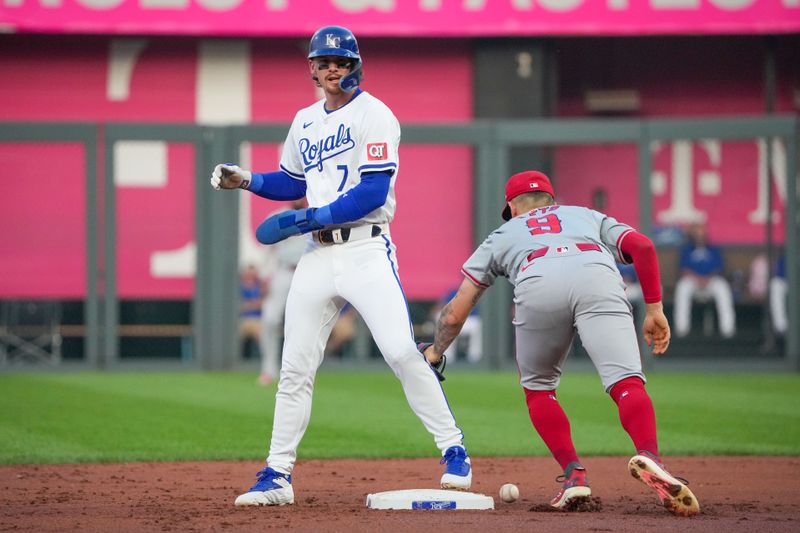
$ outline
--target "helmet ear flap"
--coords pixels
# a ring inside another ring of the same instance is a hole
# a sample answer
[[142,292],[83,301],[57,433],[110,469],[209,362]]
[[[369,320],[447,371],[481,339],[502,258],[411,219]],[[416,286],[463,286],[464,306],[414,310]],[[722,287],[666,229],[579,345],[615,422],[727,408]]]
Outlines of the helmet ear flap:
[[363,76],[362,65],[362,61],[355,61],[355,64],[350,73],[340,79],[340,86],[343,91],[348,92],[353,92],[358,88]]

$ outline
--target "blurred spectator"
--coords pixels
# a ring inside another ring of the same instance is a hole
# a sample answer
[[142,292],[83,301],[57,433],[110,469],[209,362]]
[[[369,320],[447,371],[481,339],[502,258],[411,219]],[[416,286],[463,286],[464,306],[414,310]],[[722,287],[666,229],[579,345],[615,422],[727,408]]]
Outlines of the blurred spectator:
[[[263,303],[261,325],[261,348],[262,362],[259,382],[264,385],[269,384],[278,379],[280,368],[282,335],[287,297],[295,269],[305,249],[307,242],[307,235],[298,235],[264,248],[267,262],[266,268],[268,279],[267,293]],[[307,207],[306,198],[292,201],[288,209],[301,209]]]
[[785,271],[785,252],[778,259],[774,276],[770,279],[770,310],[774,331],[782,336],[785,335],[788,327],[787,308],[787,302],[788,288]]
[[768,288],[768,277],[769,269],[768,260],[766,254],[761,253],[752,259],[750,266],[750,272],[748,282],[748,292],[751,297],[757,300],[763,299],[766,295]]
[[633,264],[619,264],[618,262],[617,267],[621,275],[626,287],[625,293],[629,301],[632,305],[637,305],[643,302],[643,293]]
[[325,349],[325,357],[332,356],[341,358],[345,356],[348,347],[355,336],[356,328],[356,313],[353,307],[348,303],[341,310],[337,321],[332,330]]
[[[448,363],[455,362],[459,352],[458,347],[465,344],[466,357],[467,361],[474,364],[482,359],[482,323],[477,304],[471,311],[462,328],[458,336],[447,349],[444,353],[448,359]],[[458,289],[455,288],[448,291],[436,305],[431,308],[429,318],[435,324],[443,307],[454,297]]]
[[244,344],[244,352],[246,356],[254,353],[257,357],[261,327],[262,302],[264,293],[262,284],[255,265],[250,264],[243,269],[240,275],[240,336]]
[[706,227],[701,224],[692,224],[687,231],[688,242],[682,248],[680,258],[680,276],[675,287],[675,305],[674,316],[676,337],[683,337],[689,333],[691,322],[692,300],[705,301],[713,298],[716,304],[720,330],[723,337],[730,338],[735,334],[735,314],[731,286],[723,276],[724,266],[722,254],[720,248],[709,244]]

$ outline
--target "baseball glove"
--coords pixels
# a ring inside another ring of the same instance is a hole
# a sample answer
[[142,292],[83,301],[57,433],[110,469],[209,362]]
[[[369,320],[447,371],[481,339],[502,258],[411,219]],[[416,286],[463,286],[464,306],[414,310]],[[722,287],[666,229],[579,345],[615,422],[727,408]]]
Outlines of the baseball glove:
[[[444,373],[446,365],[446,357],[443,353],[441,358],[438,362],[434,364],[430,364],[440,382],[445,381]],[[420,352],[424,355],[425,350],[434,345],[431,343],[418,343],[417,347]]]

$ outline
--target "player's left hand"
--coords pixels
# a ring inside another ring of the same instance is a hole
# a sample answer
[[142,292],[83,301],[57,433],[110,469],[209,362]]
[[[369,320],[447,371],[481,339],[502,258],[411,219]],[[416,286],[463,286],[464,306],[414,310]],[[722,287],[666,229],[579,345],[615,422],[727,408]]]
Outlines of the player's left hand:
[[280,213],[269,217],[260,224],[256,231],[256,236],[258,241],[263,244],[274,244],[292,236],[310,232],[325,227],[314,219],[317,208],[307,208],[307,209],[291,210]]
[[663,311],[663,307],[660,301],[656,303],[646,304],[646,315],[643,325],[643,333],[645,340],[649,346],[651,346],[655,355],[659,355],[665,353],[668,347],[671,335],[669,323]]

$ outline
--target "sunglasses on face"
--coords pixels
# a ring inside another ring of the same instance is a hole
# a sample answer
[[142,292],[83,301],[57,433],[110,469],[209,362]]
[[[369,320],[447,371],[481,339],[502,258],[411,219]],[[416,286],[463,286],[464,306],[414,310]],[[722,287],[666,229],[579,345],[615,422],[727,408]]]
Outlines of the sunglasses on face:
[[320,70],[327,70],[330,68],[331,64],[335,65],[339,69],[351,69],[353,65],[353,61],[346,59],[339,59],[334,61],[324,60],[320,60],[316,61],[317,68]]

